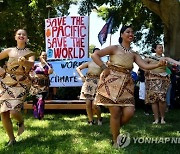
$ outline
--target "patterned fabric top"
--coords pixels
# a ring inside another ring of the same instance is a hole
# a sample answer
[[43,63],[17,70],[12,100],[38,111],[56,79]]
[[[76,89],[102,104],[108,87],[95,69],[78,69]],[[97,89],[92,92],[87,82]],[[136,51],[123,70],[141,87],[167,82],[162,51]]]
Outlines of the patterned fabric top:
[[[9,59],[5,68],[6,72],[2,77],[1,81],[0,82],[0,100],[18,100],[16,99],[22,100],[24,99],[28,91],[31,84],[31,82],[29,76],[29,72],[32,67],[33,63],[24,63],[23,66],[18,64],[18,57],[9,57]],[[27,54],[29,54],[28,52]]]
[[[166,66],[162,66],[151,70],[150,72],[155,73],[165,73],[166,71]],[[152,59],[150,59],[149,63],[152,64],[157,64],[159,61]]]
[[[21,75],[28,74],[30,71],[33,65],[33,62],[32,64],[28,63],[24,63],[24,64],[23,66],[19,65],[18,59],[20,56],[19,57],[9,57],[9,59],[6,66],[7,68],[6,67],[6,72],[11,73],[9,74],[14,74]],[[30,56],[32,56],[33,52],[29,51],[25,51],[27,52],[23,55],[20,55],[23,56],[24,56],[28,58],[28,54]]]
[[22,104],[25,99],[30,87],[31,83],[29,75],[29,73],[33,65],[33,63],[29,63],[27,62],[22,65],[21,66],[18,62],[18,58],[21,57],[25,57],[26,59],[31,56],[35,54],[27,49],[21,50],[17,50],[16,48],[12,48],[13,52],[11,53],[13,53],[9,59],[6,65],[5,72],[0,81],[0,113],[12,110],[15,110],[20,111],[22,107]]
[[88,70],[87,74],[96,75],[100,75],[102,71],[102,70],[95,62],[91,61],[92,62],[88,62]]
[[118,50],[120,51],[119,54],[114,55],[110,55],[110,63],[113,65],[121,66],[128,69],[132,69],[133,68],[134,56],[131,52],[125,53],[121,53],[121,51],[124,52],[122,48],[119,47]]

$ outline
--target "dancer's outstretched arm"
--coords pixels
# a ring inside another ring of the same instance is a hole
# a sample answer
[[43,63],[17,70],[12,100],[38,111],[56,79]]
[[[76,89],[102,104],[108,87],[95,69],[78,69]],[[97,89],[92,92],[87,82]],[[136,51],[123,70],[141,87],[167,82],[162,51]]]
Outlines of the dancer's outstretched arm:
[[170,63],[177,64],[175,65],[180,65],[180,61],[177,61],[169,57],[163,57],[164,59]]

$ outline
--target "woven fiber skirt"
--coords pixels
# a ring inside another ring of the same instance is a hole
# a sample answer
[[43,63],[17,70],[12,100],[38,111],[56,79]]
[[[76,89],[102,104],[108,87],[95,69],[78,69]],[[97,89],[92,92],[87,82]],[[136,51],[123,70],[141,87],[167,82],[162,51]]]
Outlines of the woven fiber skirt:
[[134,106],[134,83],[129,72],[124,71],[120,70],[122,69],[118,70],[120,68],[114,69],[116,68],[112,67],[110,69],[110,74],[105,78],[101,78],[98,84],[97,93],[97,95],[94,102],[96,105],[111,106]]
[[146,96],[145,100],[146,104],[151,103],[149,104],[160,102],[158,101],[166,102],[166,96],[167,90],[170,84],[170,79],[168,75],[167,76],[163,76],[159,74],[153,74],[149,72],[146,72],[145,74],[146,82],[145,80],[146,92]]
[[81,92],[80,99],[85,99],[94,100],[96,94],[97,86],[99,80],[99,76],[95,75],[91,75],[89,73],[86,77],[86,79],[84,83],[83,84],[82,89],[81,87]]
[[9,75],[7,72],[6,75],[0,82],[0,113],[3,112],[9,111],[11,110],[15,110],[20,111],[23,105],[23,103],[29,90],[30,84],[31,83],[28,77],[21,75]]

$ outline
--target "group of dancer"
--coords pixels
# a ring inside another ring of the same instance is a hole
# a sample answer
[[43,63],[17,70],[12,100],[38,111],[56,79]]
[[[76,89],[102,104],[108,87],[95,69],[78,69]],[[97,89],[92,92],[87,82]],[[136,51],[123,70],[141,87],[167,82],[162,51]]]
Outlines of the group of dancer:
[[[149,103],[152,102],[155,111],[157,106],[163,105],[165,95],[169,82],[169,76],[164,72],[168,61],[179,65],[179,62],[167,57],[161,57],[159,61],[151,60],[144,61],[139,54],[135,52],[131,49],[130,45],[134,38],[134,33],[131,26],[123,26],[120,32],[119,45],[113,45],[100,50],[96,48],[92,56],[93,61],[85,63],[80,66],[76,69],[84,83],[82,87],[80,99],[86,99],[87,108],[88,122],[90,125],[94,124],[93,115],[96,112],[98,119],[98,125],[102,125],[101,111],[98,105],[102,105],[108,107],[110,112],[110,126],[112,134],[113,144],[114,147],[118,147],[117,138],[120,133],[120,128],[127,123],[133,117],[135,109],[134,92],[134,83],[132,79],[131,74],[134,62],[141,68],[144,70],[152,70],[147,72],[147,88]],[[49,84],[47,76],[53,72],[52,66],[46,62],[46,54],[44,51],[40,57],[41,64],[34,65],[34,59],[33,52],[26,48],[27,34],[25,30],[21,29],[15,33],[15,39],[17,42],[17,47],[5,49],[0,53],[0,60],[9,57],[5,71],[2,67],[0,70],[1,79],[0,84],[0,110],[3,126],[8,135],[9,139],[7,145],[12,145],[16,142],[12,124],[11,117],[17,120],[19,129],[17,135],[21,135],[24,130],[24,121],[20,111],[22,107],[25,98],[30,89],[30,93],[33,95],[39,94],[37,101],[37,96],[33,96],[34,103],[34,109],[38,108],[36,101],[40,106],[46,97]],[[109,59],[107,63],[104,63],[100,58],[109,54]],[[81,70],[88,67],[88,71],[85,78],[81,71]],[[40,113],[34,112],[35,116],[40,119],[44,116]],[[163,112],[161,115],[161,123],[165,122]],[[155,117],[155,122],[158,122],[157,118],[158,114]],[[159,57],[163,55],[156,55]],[[30,85],[32,81],[34,84]],[[36,82],[40,80],[40,82]]]
[[[165,103],[166,93],[170,82],[169,75],[166,71],[167,63],[169,62],[180,66],[180,62],[174,60],[168,57],[162,57],[163,53],[163,49],[161,44],[157,44],[154,50],[159,60],[149,59],[151,58],[142,59],[139,54],[131,49],[130,45],[134,38],[134,34],[131,25],[127,26],[123,26],[120,31],[120,35],[119,40],[120,45],[113,45],[100,50],[96,50],[92,55],[93,63],[95,63],[100,67],[90,65],[91,62],[78,67],[77,70],[83,81],[85,81],[82,87],[81,94],[87,94],[85,98],[87,101],[87,111],[89,122],[92,122],[92,112],[89,112],[89,95],[94,96],[91,107],[100,105],[108,107],[110,112],[110,126],[112,134],[113,142],[113,147],[119,147],[117,139],[120,133],[120,128],[127,123],[133,117],[135,109],[134,90],[134,83],[132,79],[131,72],[133,68],[134,61],[141,69],[145,70],[146,82],[146,102],[151,103],[154,114],[155,121],[152,123],[157,124],[159,121],[159,116],[158,114],[160,110],[161,123],[164,124],[165,122],[164,117],[165,109],[166,101]],[[82,73],[81,74],[79,70],[87,67],[91,70],[95,70],[88,72],[86,79],[84,77]],[[99,75],[97,87],[92,83],[94,79],[92,77]],[[109,61],[105,64],[101,59],[101,57],[109,55]],[[102,71],[102,73],[94,73],[97,69],[98,72]],[[96,87],[96,90],[92,89]]]

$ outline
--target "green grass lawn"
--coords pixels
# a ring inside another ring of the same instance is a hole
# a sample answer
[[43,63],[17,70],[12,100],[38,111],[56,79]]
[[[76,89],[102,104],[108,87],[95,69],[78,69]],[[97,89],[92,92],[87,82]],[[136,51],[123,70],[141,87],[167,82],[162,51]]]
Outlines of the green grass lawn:
[[[26,129],[24,133],[17,140],[19,141],[12,147],[6,147],[4,146],[8,139],[7,135],[6,135],[1,122],[0,125],[0,154],[4,153],[7,154],[61,154],[91,153],[92,154],[99,153],[103,153],[114,154],[118,153],[129,154],[147,154],[154,153],[156,154],[161,153],[165,154],[171,153],[176,154],[180,153],[180,109],[175,109],[170,111],[166,114],[166,118],[167,124],[163,125],[160,124],[156,125],[152,125],[153,115],[145,116],[142,110],[138,109],[135,114],[132,120],[128,124],[123,127],[121,132],[124,134],[129,133],[130,135],[130,144],[124,148],[118,149],[114,149],[111,145],[111,135],[109,125],[109,113],[103,113],[103,125],[101,126],[96,125],[90,126],[87,124],[87,120],[85,111],[64,111],[60,110],[56,111],[52,110],[50,111],[46,111],[44,119],[40,120],[34,119],[32,115],[32,111],[28,111],[28,114],[24,115]],[[144,138],[154,139],[157,138],[161,138],[163,141],[160,143],[142,143]],[[163,143],[165,138],[171,138],[167,143]],[[15,133],[17,133],[17,126],[15,126]],[[173,138],[176,143],[171,143]],[[137,142],[133,141],[137,138]],[[15,121],[12,122],[15,125]]]

